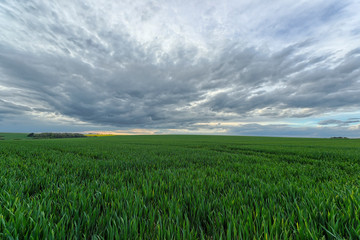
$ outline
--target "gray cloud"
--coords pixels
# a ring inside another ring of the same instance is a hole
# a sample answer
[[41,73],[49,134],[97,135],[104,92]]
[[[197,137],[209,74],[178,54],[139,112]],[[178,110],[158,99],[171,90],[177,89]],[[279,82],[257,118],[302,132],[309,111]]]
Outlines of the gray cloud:
[[[329,57],[317,58],[310,58],[306,56],[296,54],[297,46],[291,46],[281,52],[271,56],[264,55],[257,59],[253,59],[246,68],[238,69],[234,73],[233,83],[234,87],[230,91],[217,94],[213,99],[205,104],[215,110],[225,109],[228,111],[234,111],[240,114],[256,109],[273,107],[276,110],[271,114],[281,116],[281,109],[292,108],[312,108],[316,113],[342,107],[347,107],[358,106],[360,98],[360,87],[359,83],[360,73],[360,67],[357,63],[360,61],[360,57],[351,55],[337,63],[337,67],[328,67],[324,66]],[[311,68],[312,65],[320,65],[316,68]],[[268,86],[268,89],[263,89],[263,86]]]
[[345,121],[332,119],[330,119],[321,121],[317,124],[322,125],[336,125],[340,127],[343,126],[347,126],[351,124],[358,123],[360,123],[360,119],[358,118],[351,118]]
[[[11,114],[12,115],[21,113],[25,111],[30,111],[31,109],[27,107],[16,104],[9,102],[1,100],[0,101],[0,116]],[[1,121],[1,117],[0,119]]]
[[[30,113],[41,116],[52,113],[92,124],[117,127],[166,128],[189,128],[196,123],[222,120],[227,121],[264,116],[274,119],[289,118],[304,118],[339,110],[346,111],[360,106],[360,45],[352,44],[340,51],[334,43],[359,39],[354,32],[360,19],[351,13],[351,8],[357,7],[357,3],[339,4],[335,1],[316,1],[310,8],[302,3],[285,11],[288,4],[275,3],[278,18],[258,7],[249,3],[247,8],[229,0],[227,6],[213,7],[217,4],[211,1],[203,6],[193,3],[179,5],[171,1],[162,5],[154,1],[122,3],[107,1],[97,3],[89,1],[76,2],[30,1],[19,3],[4,1],[0,6],[0,89],[1,96],[0,111],[4,119],[8,114],[26,115]],[[342,38],[334,38],[337,33],[325,34],[329,22],[337,26],[345,22],[351,22]],[[246,8],[248,12],[261,13],[258,20],[250,21],[254,16],[244,14]],[[324,39],[333,39],[326,50],[319,47]],[[285,34],[291,36],[291,44],[282,44],[285,38]],[[304,22],[309,16],[317,20]],[[275,29],[271,34],[265,29]],[[322,121],[319,125],[329,125]]]

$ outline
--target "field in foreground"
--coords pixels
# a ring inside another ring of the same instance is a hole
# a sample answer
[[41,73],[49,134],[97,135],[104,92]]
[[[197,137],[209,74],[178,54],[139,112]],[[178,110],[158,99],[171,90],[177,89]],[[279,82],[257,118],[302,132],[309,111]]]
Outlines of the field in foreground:
[[312,139],[204,136],[114,136],[110,137],[75,139],[31,140],[16,141],[12,140],[0,141],[0,239],[16,238],[25,239],[142,239],[341,239],[357,239],[360,234],[360,140],[338,139]]

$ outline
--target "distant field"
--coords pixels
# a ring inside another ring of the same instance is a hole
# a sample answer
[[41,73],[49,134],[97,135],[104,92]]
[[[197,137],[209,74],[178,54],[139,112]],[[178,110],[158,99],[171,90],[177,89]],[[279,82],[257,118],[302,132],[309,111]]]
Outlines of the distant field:
[[18,140],[31,139],[27,137],[28,133],[0,133],[0,140]]
[[346,139],[314,139],[251,137],[199,136],[113,136],[96,138],[17,141],[10,140],[0,141],[0,239],[202,239],[357,239],[360,235],[360,140]]

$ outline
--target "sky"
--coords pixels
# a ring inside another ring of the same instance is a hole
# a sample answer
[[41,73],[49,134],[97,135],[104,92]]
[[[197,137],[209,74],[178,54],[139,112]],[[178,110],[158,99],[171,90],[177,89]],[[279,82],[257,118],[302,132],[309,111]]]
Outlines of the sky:
[[271,1],[257,0],[193,0],[189,1],[179,0],[154,1],[140,0],[65,0],[61,1],[45,0],[0,0],[0,132],[111,132],[121,134],[202,134],[313,137],[328,137],[335,136],[360,137],[360,1],[356,0],[275,0]]

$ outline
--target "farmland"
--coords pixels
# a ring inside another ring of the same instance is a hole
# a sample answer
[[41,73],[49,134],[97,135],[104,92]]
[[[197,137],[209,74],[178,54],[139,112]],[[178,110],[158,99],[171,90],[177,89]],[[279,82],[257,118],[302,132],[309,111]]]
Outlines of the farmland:
[[0,133],[0,140],[19,140],[30,139],[27,136],[27,134],[23,133]]
[[311,139],[287,138],[211,136],[113,136],[72,139],[0,140],[0,239],[166,239],[350,239],[357,239],[360,234],[360,139]]

